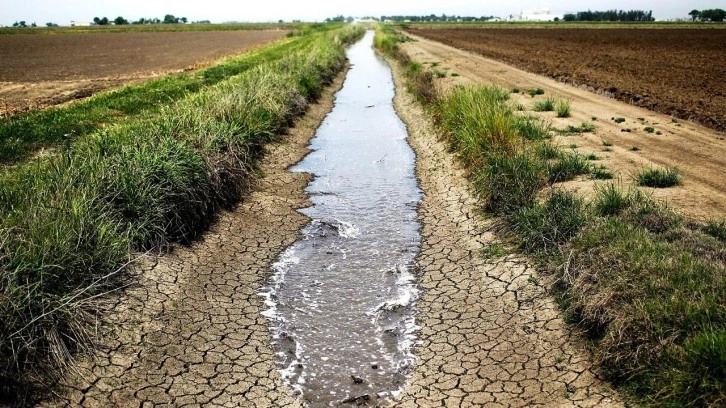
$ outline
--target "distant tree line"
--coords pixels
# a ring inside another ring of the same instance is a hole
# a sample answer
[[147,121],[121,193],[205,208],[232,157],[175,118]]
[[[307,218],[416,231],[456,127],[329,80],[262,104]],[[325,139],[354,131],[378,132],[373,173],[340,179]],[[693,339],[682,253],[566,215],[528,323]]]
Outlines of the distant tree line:
[[575,13],[568,13],[563,16],[564,21],[599,21],[622,22],[641,22],[654,21],[655,19],[652,15],[652,11],[636,10],[631,10],[627,11],[621,10],[593,11],[588,10]]
[[27,21],[15,21],[12,26],[15,27],[21,28],[32,27],[37,27],[36,23],[34,22],[29,25],[25,22]]
[[338,15],[338,16],[330,18],[326,18],[324,21],[328,23],[333,22],[346,22],[350,23],[354,21],[354,18],[349,16],[347,18],[341,15]]
[[695,9],[688,13],[692,18],[693,21],[699,20],[704,22],[708,21],[715,22],[723,22],[726,18],[726,11],[722,9],[709,9],[700,11]]
[[176,24],[181,23],[186,24],[189,20],[185,17],[176,17],[170,14],[166,14],[163,20],[156,18],[141,18],[138,20],[131,22],[124,18],[120,16],[113,20],[110,20],[106,17],[98,18],[100,17],[94,17],[93,22],[96,25],[108,25],[112,23],[116,25],[125,25],[132,24],[136,25],[151,24]]
[[454,15],[448,16],[445,14],[438,16],[433,14],[426,16],[403,16],[399,15],[393,16],[381,16],[380,21],[387,21],[402,22],[406,21],[415,22],[456,22],[460,21],[464,22],[487,21],[496,18],[493,16],[483,16],[479,17],[467,16],[458,16]]

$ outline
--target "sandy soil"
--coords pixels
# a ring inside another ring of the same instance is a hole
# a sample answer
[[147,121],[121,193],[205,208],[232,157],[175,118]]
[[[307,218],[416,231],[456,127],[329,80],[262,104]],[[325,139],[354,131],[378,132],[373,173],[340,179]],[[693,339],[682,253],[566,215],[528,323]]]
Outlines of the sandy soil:
[[285,35],[285,31],[248,31],[189,32],[138,32],[40,35],[0,35],[0,116],[55,105],[71,100],[87,97],[99,91],[208,65],[212,61],[279,39]]
[[470,194],[465,172],[432,131],[432,124],[405,89],[399,68],[394,65],[397,92],[394,102],[399,115],[407,125],[410,143],[416,154],[416,174],[424,194],[419,213],[419,221],[423,224],[421,251],[417,259],[419,267],[418,280],[422,293],[417,303],[418,314],[416,322],[421,328],[414,354],[418,357],[410,383],[394,405],[403,407],[546,406],[621,406],[618,396],[593,374],[587,352],[577,345],[577,337],[565,324],[556,305],[526,259],[513,255],[491,260],[484,258],[480,250],[496,242],[495,221],[482,215],[477,199]]
[[[534,99],[524,94],[512,95],[514,102],[521,103],[527,107],[527,114],[539,115],[549,121],[554,127],[562,129],[568,125],[578,126],[584,122],[592,122],[596,127],[595,132],[574,136],[557,136],[557,143],[566,148],[576,145],[575,150],[581,153],[595,153],[603,159],[594,163],[605,165],[616,173],[616,182],[627,188],[633,184],[633,175],[645,167],[676,167],[683,175],[683,185],[665,189],[643,189],[657,198],[662,199],[685,215],[699,220],[722,219],[726,216],[726,177],[722,176],[726,165],[726,140],[723,134],[691,122],[681,121],[673,122],[671,117],[618,101],[584,87],[574,87],[558,81],[523,71],[506,64],[416,36],[416,41],[404,44],[403,49],[416,61],[440,64],[437,68],[460,76],[448,76],[439,82],[445,88],[460,84],[474,84],[497,85],[507,89],[518,88],[522,90],[539,87],[545,90],[545,94]],[[572,103],[572,118],[556,118],[554,112],[536,113],[531,111],[532,104],[536,99],[549,96],[570,99]],[[591,195],[596,185],[601,184],[582,177],[574,181],[563,183],[563,187],[575,189],[586,196]],[[663,134],[648,133],[643,130],[649,126]],[[611,151],[604,151],[603,141],[612,143]],[[610,118],[625,118],[626,122],[618,124]],[[632,151],[633,146],[637,146],[640,150]]]
[[134,407],[158,405],[177,406],[191,405],[216,406],[294,407],[301,404],[292,397],[292,390],[283,385],[271,342],[268,320],[260,314],[266,308],[258,293],[271,275],[271,266],[278,254],[298,238],[299,231],[309,220],[295,210],[310,205],[304,190],[310,179],[309,175],[288,172],[287,168],[305,157],[309,140],[332,107],[334,91],[342,85],[342,73],[334,84],[295,126],[281,143],[268,146],[268,152],[260,168],[264,176],[236,210],[222,214],[210,231],[190,247],[178,247],[170,254],[158,257],[146,257],[138,271],[138,283],[111,300],[96,355],[81,358],[59,390],[60,397],[45,406]]

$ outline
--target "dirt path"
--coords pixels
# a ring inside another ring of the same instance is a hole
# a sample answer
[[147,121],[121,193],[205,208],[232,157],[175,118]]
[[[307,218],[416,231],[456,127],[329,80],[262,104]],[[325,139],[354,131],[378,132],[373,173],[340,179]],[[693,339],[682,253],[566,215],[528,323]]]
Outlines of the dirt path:
[[[631,105],[550,79],[520,70],[506,64],[416,36],[416,41],[404,44],[403,49],[417,61],[440,64],[437,68],[460,76],[448,76],[440,82],[447,88],[456,84],[495,84],[507,89],[518,88],[522,90],[539,87],[545,90],[545,95],[536,98],[551,96],[572,100],[572,117],[564,119],[555,117],[553,112],[535,113],[530,110],[534,99],[524,94],[512,94],[513,101],[525,105],[528,114],[540,115],[560,130],[569,125],[578,126],[587,121],[595,125],[595,132],[574,136],[560,136],[555,139],[563,147],[573,146],[580,154],[594,153],[603,158],[596,164],[603,164],[615,172],[617,181],[625,187],[632,185],[633,175],[645,167],[677,167],[683,175],[683,185],[665,189],[645,189],[657,198],[661,198],[687,216],[702,220],[715,218],[722,219],[726,213],[726,177],[722,177],[726,164],[726,140],[725,135],[696,124],[684,121],[673,122],[671,117]],[[586,196],[592,193],[597,182],[587,180],[584,176],[571,182],[563,183],[564,187],[574,189]],[[624,123],[617,123],[610,118],[625,118]],[[654,133],[647,133],[644,127],[654,127]],[[604,142],[613,143],[606,152]]]
[[100,335],[102,342],[96,357],[80,360],[75,373],[63,384],[68,392],[53,404],[90,407],[171,405],[286,407],[299,405],[280,378],[270,337],[267,319],[261,315],[264,305],[258,291],[269,279],[272,263],[280,252],[297,239],[300,229],[308,220],[295,209],[309,205],[304,191],[310,176],[286,171],[288,167],[297,162],[308,152],[307,143],[332,106],[333,92],[342,86],[343,74],[335,83],[296,125],[282,143],[271,146],[261,167],[264,176],[251,194],[233,212],[223,213],[210,231],[191,247],[177,247],[172,254],[148,259],[138,273],[138,284],[120,294],[110,306],[108,324]]
[[590,370],[587,354],[574,346],[573,337],[561,317],[557,307],[525,259],[509,256],[494,260],[485,260],[480,251],[496,241],[492,219],[486,219],[478,210],[477,200],[470,194],[464,172],[431,131],[429,120],[404,89],[399,69],[394,67],[397,89],[395,103],[397,111],[408,127],[410,142],[416,153],[416,173],[425,196],[421,204],[419,218],[423,225],[421,252],[417,259],[420,268],[419,283],[422,293],[418,301],[417,325],[421,327],[420,338],[414,354],[419,358],[413,376],[396,405],[405,407],[540,406],[619,406],[618,399]]

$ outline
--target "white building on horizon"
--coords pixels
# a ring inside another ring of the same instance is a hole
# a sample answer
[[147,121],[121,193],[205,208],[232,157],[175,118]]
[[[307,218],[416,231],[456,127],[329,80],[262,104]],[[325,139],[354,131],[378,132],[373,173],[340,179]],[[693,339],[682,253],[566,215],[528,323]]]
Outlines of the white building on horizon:
[[522,10],[519,16],[519,21],[553,21],[557,18],[562,21],[564,17],[564,13],[554,13],[548,8],[542,8],[540,9],[526,10]]

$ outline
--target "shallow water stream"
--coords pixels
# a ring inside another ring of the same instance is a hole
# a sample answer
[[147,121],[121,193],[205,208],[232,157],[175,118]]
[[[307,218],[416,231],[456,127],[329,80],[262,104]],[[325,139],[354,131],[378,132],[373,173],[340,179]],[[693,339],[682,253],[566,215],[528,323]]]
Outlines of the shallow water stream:
[[406,128],[393,109],[394,88],[390,68],[372,49],[373,31],[347,51],[352,66],[341,90],[337,93],[334,108],[320,127],[311,143],[312,152],[292,170],[312,173],[315,177],[307,189],[314,205],[301,211],[313,220],[302,231],[302,237],[282,254],[274,266],[275,275],[263,294],[270,309],[264,313],[270,320],[285,379],[312,406],[335,406],[361,403],[375,405],[391,398],[404,384],[408,368],[413,358],[411,352],[414,326],[413,309],[417,291],[412,273],[413,261],[419,247],[419,225],[416,219],[416,208],[421,196],[414,174],[414,155],[406,140]]

